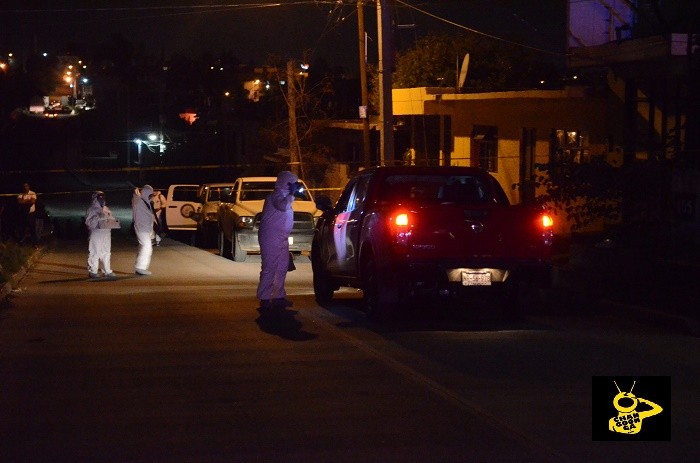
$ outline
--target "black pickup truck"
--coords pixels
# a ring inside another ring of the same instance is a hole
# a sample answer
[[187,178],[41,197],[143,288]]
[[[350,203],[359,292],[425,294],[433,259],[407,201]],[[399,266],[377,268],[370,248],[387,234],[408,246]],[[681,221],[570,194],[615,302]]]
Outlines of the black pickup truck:
[[486,171],[470,167],[373,167],[361,172],[348,183],[334,207],[327,198],[317,200],[318,207],[324,211],[316,226],[311,251],[315,297],[322,306],[332,299],[334,291],[345,285],[363,289],[365,309],[368,317],[380,320],[397,315],[400,310],[419,300],[438,301],[442,298],[457,299],[461,296],[498,297],[506,314],[517,305],[516,299],[522,285],[531,288],[548,287],[551,273],[552,219],[540,206],[511,205],[498,181]]

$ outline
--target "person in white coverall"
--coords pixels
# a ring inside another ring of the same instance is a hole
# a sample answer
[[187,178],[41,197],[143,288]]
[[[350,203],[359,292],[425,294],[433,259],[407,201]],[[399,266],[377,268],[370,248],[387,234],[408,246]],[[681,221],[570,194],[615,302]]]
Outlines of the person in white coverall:
[[294,191],[298,186],[298,177],[290,171],[283,171],[278,174],[274,191],[267,196],[264,203],[258,234],[261,253],[261,269],[257,295],[262,308],[278,307],[282,308],[291,306],[292,302],[287,299],[284,285],[289,265],[289,245],[288,238],[293,226],[293,216],[292,203],[294,199]]
[[153,189],[150,185],[144,185],[141,190],[135,189],[132,198],[132,208],[134,229],[139,245],[139,249],[136,260],[135,267],[135,273],[139,275],[151,275],[152,273],[149,269],[153,250],[152,245],[151,236],[153,232],[154,216],[152,205]]
[[89,231],[89,253],[87,263],[90,278],[99,278],[100,264],[102,265],[102,270],[105,277],[110,278],[114,278],[115,276],[111,268],[111,230],[120,227],[119,222],[112,214],[110,210],[106,205],[105,194],[101,191],[97,191],[92,194],[91,206],[86,210],[85,223]]

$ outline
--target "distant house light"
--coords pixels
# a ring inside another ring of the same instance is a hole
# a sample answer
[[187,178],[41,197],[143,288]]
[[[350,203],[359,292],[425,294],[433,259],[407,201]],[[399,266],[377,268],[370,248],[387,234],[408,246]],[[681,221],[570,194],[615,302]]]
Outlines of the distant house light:
[[179,117],[184,120],[190,125],[194,124],[198,119],[199,118],[195,111],[191,111],[193,110],[189,110],[187,111],[179,114]]

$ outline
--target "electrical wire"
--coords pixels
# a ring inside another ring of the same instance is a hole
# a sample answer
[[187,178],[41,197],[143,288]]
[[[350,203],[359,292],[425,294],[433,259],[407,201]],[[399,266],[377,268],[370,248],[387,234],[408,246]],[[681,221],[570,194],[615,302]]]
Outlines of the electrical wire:
[[513,45],[519,47],[547,54],[558,56],[566,56],[566,53],[547,50],[536,47],[530,46],[477,30],[436,15],[409,3],[403,0],[394,0],[395,2],[429,17],[453,26],[470,32],[479,35],[495,40]]

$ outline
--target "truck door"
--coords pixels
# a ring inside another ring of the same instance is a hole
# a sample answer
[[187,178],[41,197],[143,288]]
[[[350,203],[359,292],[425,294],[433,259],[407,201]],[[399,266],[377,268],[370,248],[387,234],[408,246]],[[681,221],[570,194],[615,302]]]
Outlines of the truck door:
[[361,176],[357,180],[343,208],[336,217],[333,230],[334,232],[334,241],[338,255],[337,261],[339,274],[353,276],[357,274],[357,270],[359,255],[358,243],[362,224],[362,217],[364,213],[364,204],[370,176]]
[[184,185],[172,185],[168,188],[167,201],[168,205],[166,209],[166,221],[167,225],[170,230],[196,230],[197,224],[192,215],[200,207],[197,196],[199,185],[182,184]]

